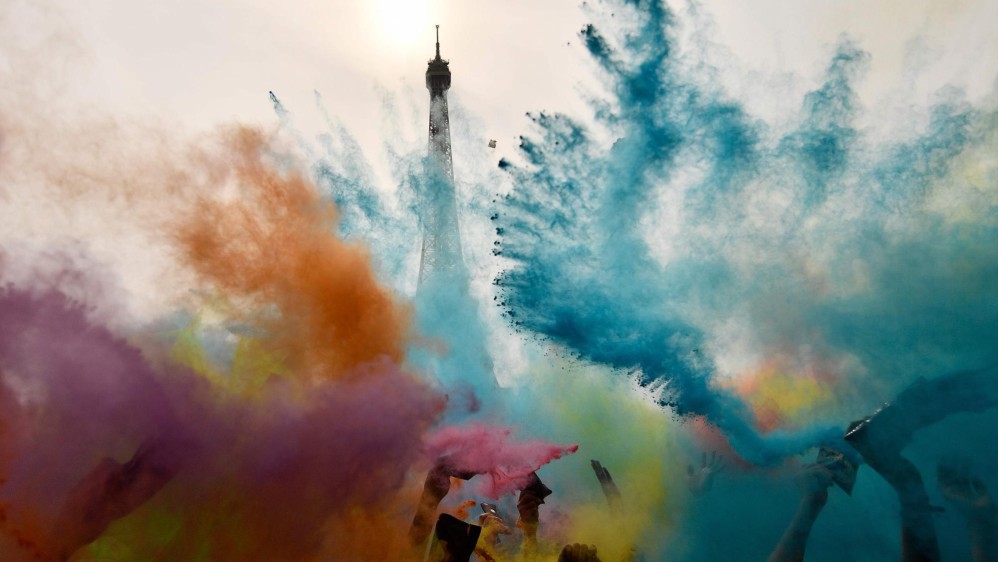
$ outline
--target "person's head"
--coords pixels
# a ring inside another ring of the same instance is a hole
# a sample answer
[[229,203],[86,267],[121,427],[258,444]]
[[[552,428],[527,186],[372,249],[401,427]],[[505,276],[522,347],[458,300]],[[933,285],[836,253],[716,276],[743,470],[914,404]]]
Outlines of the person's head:
[[597,555],[597,550],[595,546],[576,543],[567,545],[563,548],[558,558],[558,562],[602,562]]

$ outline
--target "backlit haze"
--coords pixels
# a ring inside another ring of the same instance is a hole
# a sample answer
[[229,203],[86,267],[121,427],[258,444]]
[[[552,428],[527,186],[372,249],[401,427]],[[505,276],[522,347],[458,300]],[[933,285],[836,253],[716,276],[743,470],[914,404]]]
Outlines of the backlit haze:
[[[610,561],[636,547],[650,559],[690,562],[765,558],[783,532],[800,495],[792,482],[821,445],[842,447],[845,428],[918,381],[998,364],[998,4],[995,0],[707,0],[695,2],[609,0],[135,1],[3,0],[0,7],[0,557],[56,551],[52,520],[78,534],[76,561],[336,559],[407,560],[414,553],[405,535],[428,470],[442,457],[479,476],[453,488],[439,510],[468,518],[468,506],[489,497],[509,516],[534,470],[553,491],[539,517],[546,562],[567,542],[595,543]],[[834,488],[808,547],[809,561],[897,559],[897,497],[883,479],[862,466],[851,497]],[[952,392],[934,404],[946,419],[916,433],[904,452],[925,476],[933,506],[945,502],[931,476],[941,458],[963,455],[998,494],[998,411],[963,413],[969,401]],[[455,181],[426,161],[430,102],[423,75],[434,53],[435,27],[453,79],[446,95]],[[114,491],[87,475],[136,467],[164,480],[106,529],[79,513],[116,509]],[[416,286],[424,227],[447,224],[439,240],[457,240],[449,210],[457,209],[462,254]],[[728,468],[708,494],[690,485],[685,468],[716,452]],[[945,558],[968,550],[966,534],[952,513],[936,519]],[[612,470],[627,509],[608,511],[589,459]]]

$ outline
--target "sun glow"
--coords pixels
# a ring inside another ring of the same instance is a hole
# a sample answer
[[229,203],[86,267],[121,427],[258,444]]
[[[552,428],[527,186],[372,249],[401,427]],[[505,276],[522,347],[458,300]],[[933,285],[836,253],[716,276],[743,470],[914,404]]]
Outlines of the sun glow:
[[428,4],[426,0],[379,0],[377,6],[377,15],[383,36],[391,43],[398,46],[410,46],[421,36],[425,37],[429,26],[428,17]]

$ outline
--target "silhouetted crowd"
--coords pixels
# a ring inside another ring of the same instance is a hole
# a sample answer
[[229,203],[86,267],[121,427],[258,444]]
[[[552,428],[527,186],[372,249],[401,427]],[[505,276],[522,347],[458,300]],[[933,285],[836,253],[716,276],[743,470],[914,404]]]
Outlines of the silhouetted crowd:
[[[872,415],[850,425],[841,443],[820,448],[816,462],[805,466],[796,476],[802,495],[798,509],[769,558],[769,562],[803,562],[810,532],[828,499],[829,488],[836,484],[850,495],[859,464],[864,463],[879,474],[896,492],[900,506],[901,562],[938,562],[941,558],[933,517],[934,507],[930,505],[923,478],[915,465],[901,454],[914,432],[953,413],[982,411],[998,405],[998,372],[992,368],[978,371],[956,373],[928,381],[920,380]],[[409,536],[414,549],[421,550],[424,562],[468,562],[475,557],[481,561],[531,560],[540,557],[553,558],[554,552],[538,552],[539,508],[552,491],[533,473],[519,493],[516,525],[509,526],[493,505],[483,503],[477,526],[446,514],[437,515],[438,506],[450,489],[451,478],[468,479],[475,475],[455,471],[443,457],[428,474]],[[971,553],[973,562],[998,562],[998,508],[981,478],[971,473],[968,461],[946,458],[938,464],[936,479],[941,493],[965,521],[971,541]],[[689,490],[697,496],[711,489],[714,477],[725,467],[717,453],[704,454],[699,468],[688,466]],[[612,512],[619,512],[624,501],[607,468],[594,459],[591,464]],[[599,562],[598,545],[565,544],[558,554],[558,562]],[[631,547],[620,562],[645,561],[638,549]]]

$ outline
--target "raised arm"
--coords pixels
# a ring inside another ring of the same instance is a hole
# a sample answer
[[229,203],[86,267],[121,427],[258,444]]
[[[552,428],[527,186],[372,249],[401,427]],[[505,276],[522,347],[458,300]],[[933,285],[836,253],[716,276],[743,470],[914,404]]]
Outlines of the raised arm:
[[523,553],[526,558],[535,557],[537,550],[537,534],[539,523],[539,505],[544,504],[544,499],[553,492],[543,484],[534,472],[532,472],[525,488],[521,490],[518,500],[517,507],[519,514],[517,525],[524,532]]
[[888,417],[877,421],[876,417],[853,424],[845,439],[861,454],[868,465],[877,472],[894,488],[900,502],[902,562],[938,562],[941,558],[932,515],[932,510],[922,477],[915,466],[900,454],[900,448],[908,438],[903,425],[895,423]]
[[438,459],[437,463],[428,472],[412,523],[409,530],[409,541],[415,546],[421,545],[428,539],[437,519],[437,510],[440,503],[450,490],[450,478],[454,477],[467,480],[476,474],[458,470],[449,464],[448,459]]
[[998,511],[994,500],[981,480],[971,475],[967,464],[953,461],[939,464],[937,471],[937,477],[940,489],[945,497],[961,514],[966,522],[971,540],[972,558],[974,562],[998,562]]
[[814,523],[827,501],[828,495],[828,488],[833,484],[833,476],[831,471],[821,465],[815,464],[806,467],[798,476],[798,483],[803,493],[802,498],[793,519],[781,538],[777,546],[768,559],[769,562],[803,562],[807,541]]
[[59,552],[58,559],[68,559],[75,551],[100,537],[111,523],[129,514],[147,501],[166,485],[178,472],[180,465],[168,456],[164,440],[144,442],[124,465],[110,458],[104,459],[74,487],[58,515],[53,528]]
[[687,467],[687,478],[690,491],[695,495],[700,495],[708,491],[712,488],[714,479],[724,468],[723,458],[718,455],[714,450],[709,457],[706,452],[702,453],[700,468],[695,468],[691,463]]
[[621,494],[612,477],[608,469],[596,460],[591,460],[591,465],[600,484],[606,500],[612,512],[617,513],[621,507]]

